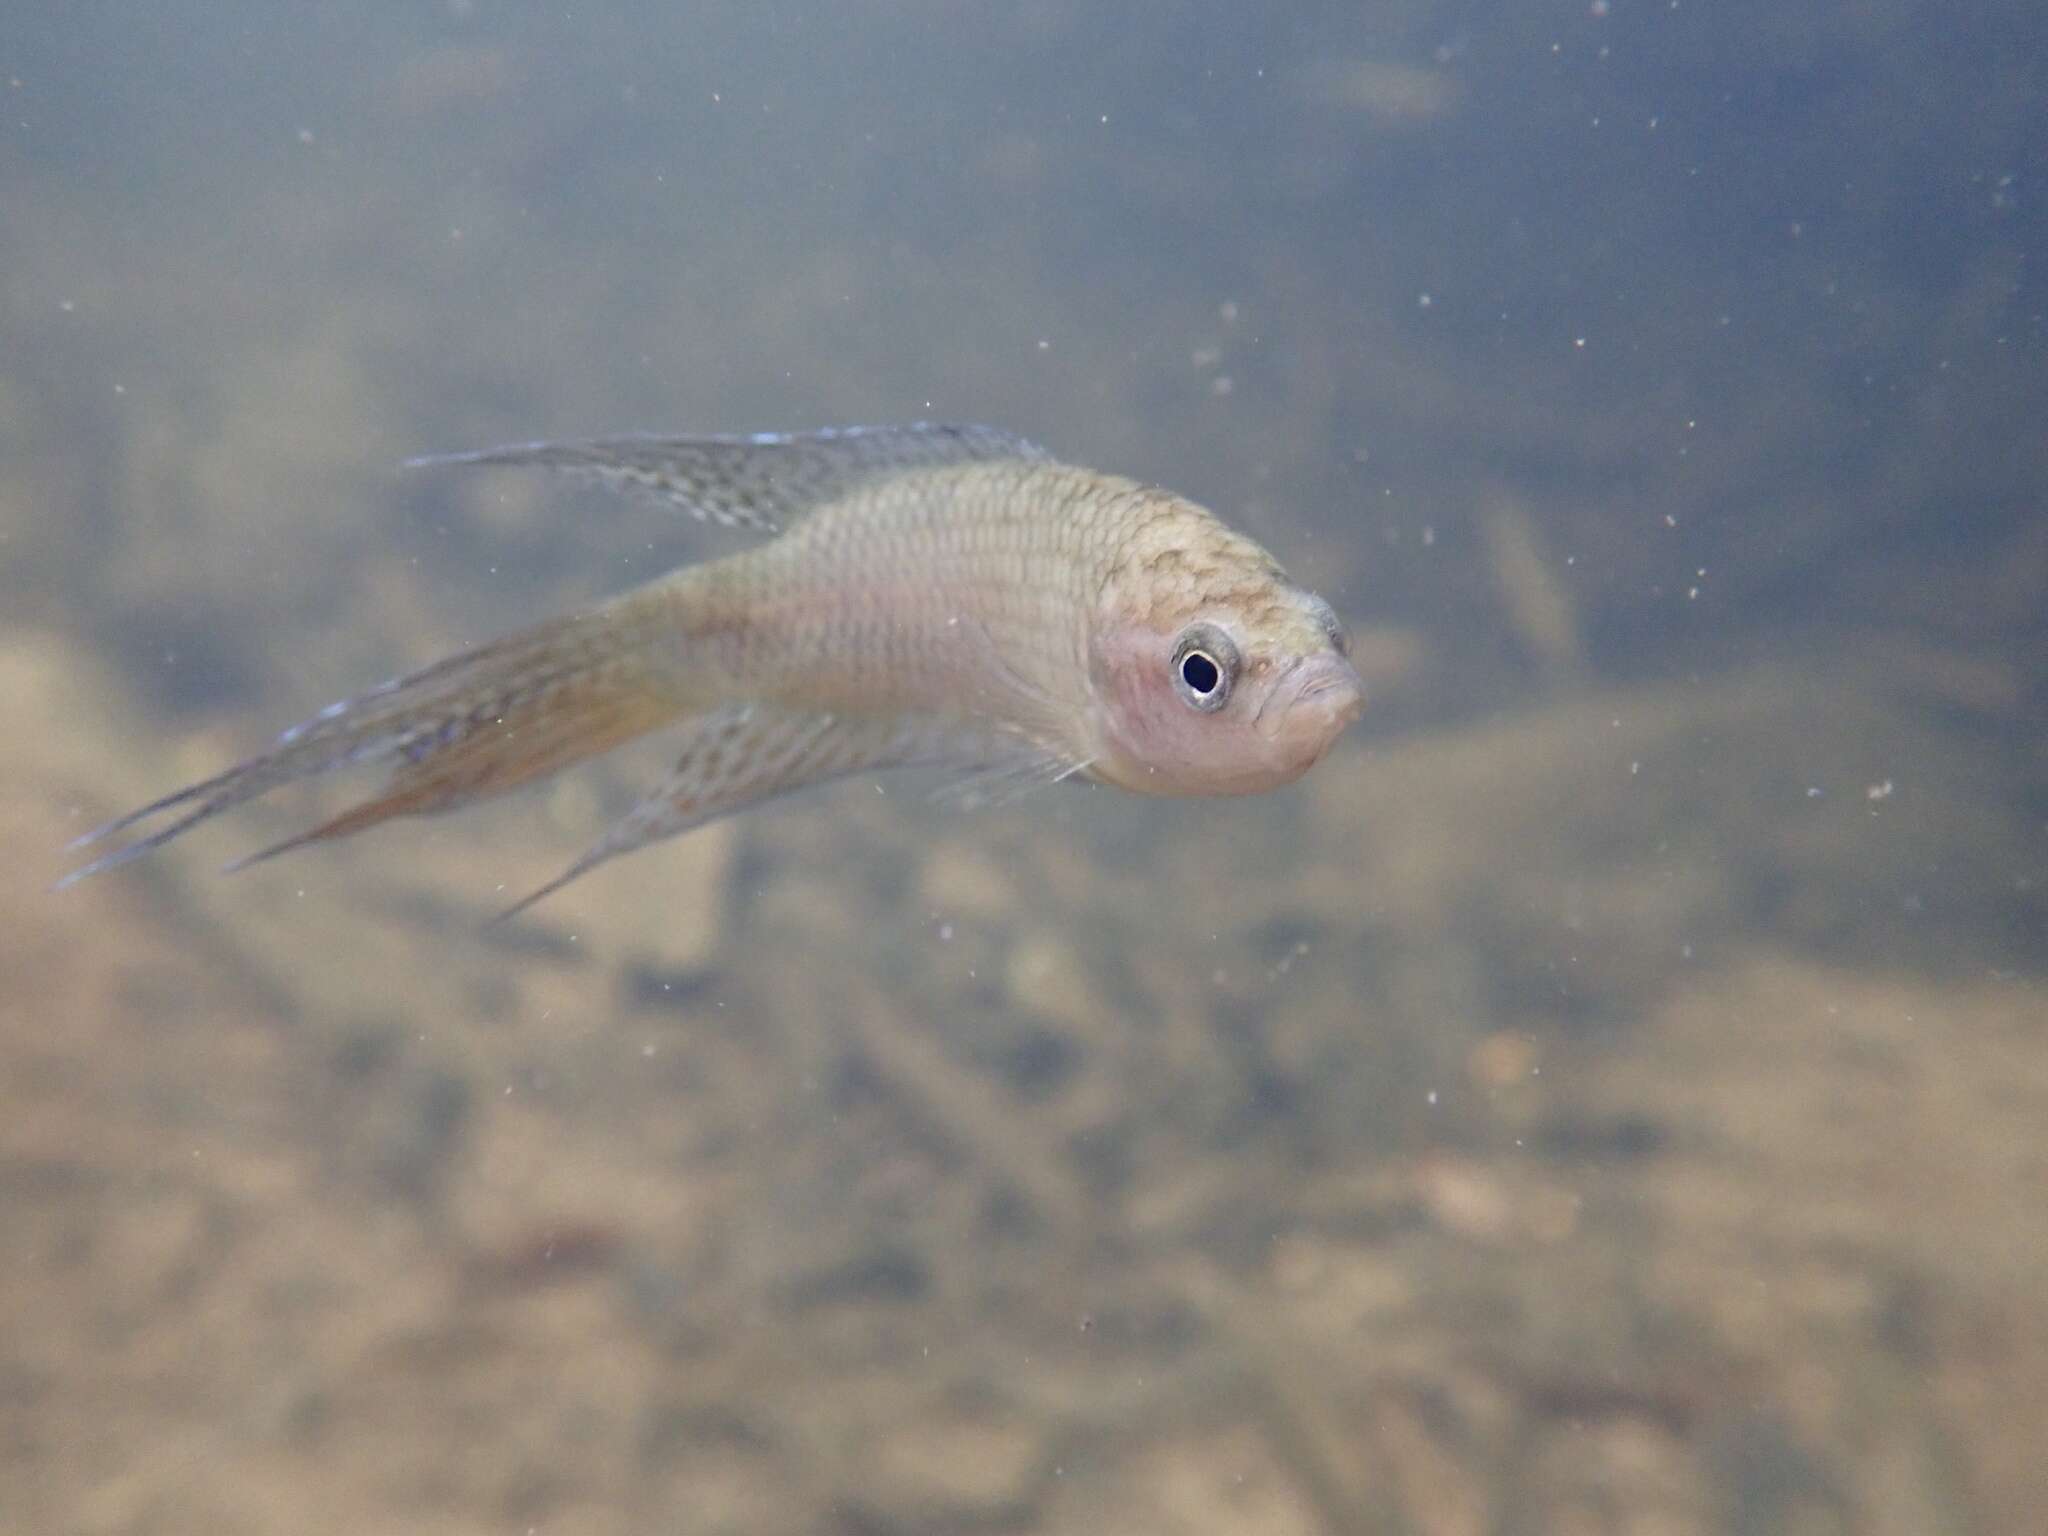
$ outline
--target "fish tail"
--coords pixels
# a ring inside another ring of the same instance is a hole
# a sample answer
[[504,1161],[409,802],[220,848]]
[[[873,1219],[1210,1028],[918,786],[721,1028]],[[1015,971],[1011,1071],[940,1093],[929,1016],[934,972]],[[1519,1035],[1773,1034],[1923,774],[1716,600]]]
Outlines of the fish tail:
[[447,811],[534,782],[667,724],[694,706],[656,659],[654,641],[661,632],[661,604],[644,588],[586,613],[549,622],[437,662],[331,707],[281,734],[269,749],[213,777],[172,793],[76,840],[74,847],[87,846],[174,811],[175,818],[67,875],[59,886],[120,866],[221,813],[284,785],[344,766],[389,761],[397,766],[379,794],[308,831],[236,862],[238,868],[307,843],[345,836],[395,817]]

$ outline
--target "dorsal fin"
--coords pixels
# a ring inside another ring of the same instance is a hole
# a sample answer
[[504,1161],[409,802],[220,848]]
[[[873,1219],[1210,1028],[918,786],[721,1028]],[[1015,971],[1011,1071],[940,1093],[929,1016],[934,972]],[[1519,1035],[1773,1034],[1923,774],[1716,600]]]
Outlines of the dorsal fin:
[[637,435],[511,445],[471,452],[413,458],[406,467],[477,465],[544,467],[651,499],[715,524],[772,533],[790,524],[812,508],[839,499],[863,483],[896,470],[1000,459],[1046,460],[1046,450],[1015,434],[982,425],[919,422],[905,425],[833,428],[794,433],[673,437]]

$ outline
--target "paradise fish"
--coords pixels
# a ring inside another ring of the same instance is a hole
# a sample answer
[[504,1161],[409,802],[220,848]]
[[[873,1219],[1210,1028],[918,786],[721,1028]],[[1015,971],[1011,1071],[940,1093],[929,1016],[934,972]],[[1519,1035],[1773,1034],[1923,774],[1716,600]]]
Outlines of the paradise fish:
[[669,776],[561,875],[501,915],[509,916],[606,860],[792,789],[864,771],[935,764],[955,782],[1006,789],[1081,777],[1157,795],[1245,794],[1287,784],[1315,764],[1363,706],[1345,631],[1325,601],[1291,582],[1266,550],[1177,494],[1060,462],[1027,440],[986,426],[922,424],[745,436],[630,437],[522,445],[410,461],[414,465],[544,466],[649,496],[704,520],[776,536],[729,557],[683,567],[583,612],[536,625],[381,685],[283,732],[266,751],[78,838],[81,848],[169,811],[183,814],[68,875],[62,885],[119,866],[231,808],[287,783],[350,764],[393,764],[383,792],[321,825],[235,862],[231,869],[400,816],[444,812],[539,779],[661,727],[680,730],[680,753]]

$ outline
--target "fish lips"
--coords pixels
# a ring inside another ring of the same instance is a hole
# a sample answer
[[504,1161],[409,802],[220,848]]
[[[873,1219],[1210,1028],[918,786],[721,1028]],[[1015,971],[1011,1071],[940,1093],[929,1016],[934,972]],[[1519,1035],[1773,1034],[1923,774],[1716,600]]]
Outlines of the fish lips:
[[1277,680],[1257,716],[1254,727],[1278,761],[1298,774],[1313,765],[1365,708],[1365,686],[1349,659],[1334,651],[1300,658]]

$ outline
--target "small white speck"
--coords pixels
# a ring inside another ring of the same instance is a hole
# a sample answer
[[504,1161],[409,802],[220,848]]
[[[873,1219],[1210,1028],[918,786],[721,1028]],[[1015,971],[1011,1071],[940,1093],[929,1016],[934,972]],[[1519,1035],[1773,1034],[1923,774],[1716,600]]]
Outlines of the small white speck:
[[1418,308],[1427,309],[1433,306],[1433,296],[1425,291],[1418,295],[1417,302]]
[[76,306],[75,301],[67,298],[59,301],[58,306],[61,312],[68,314],[75,312]]
[[1211,381],[1210,391],[1214,397],[1228,397],[1234,391],[1234,383],[1231,377],[1227,375],[1220,375]]
[[1823,792],[1821,788],[1817,786],[1808,786],[1805,792],[1807,798],[1812,799],[1816,799],[1822,797]]
[[1439,1101],[1439,1095],[1437,1090],[1432,1089],[1427,1092],[1426,1097],[1426,1102],[1431,1106],[1436,1106]]
[[315,135],[310,128],[302,127],[297,130],[296,137],[298,142],[302,145],[312,145],[315,141]]
[[1880,782],[1869,785],[1865,789],[1866,799],[1872,802],[1882,801],[1889,798],[1894,791],[1893,781],[1888,778]]
[[1587,339],[1584,337],[1576,337],[1573,344],[1576,349],[1584,349],[1587,344]]

